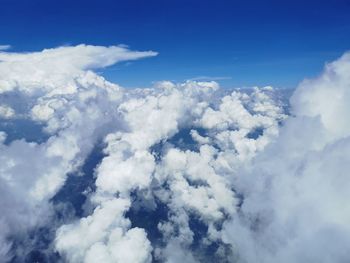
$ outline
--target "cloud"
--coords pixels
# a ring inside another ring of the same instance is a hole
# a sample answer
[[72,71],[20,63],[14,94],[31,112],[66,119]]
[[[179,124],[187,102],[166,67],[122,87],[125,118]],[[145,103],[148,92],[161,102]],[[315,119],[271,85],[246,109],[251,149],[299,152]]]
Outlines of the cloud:
[[347,73],[350,67],[350,53],[346,53],[340,58],[334,62],[327,64],[322,75],[315,79],[307,80],[301,83],[291,99],[291,100],[295,114],[312,117],[319,116],[322,123],[328,131],[332,133],[335,138],[343,136],[347,136],[350,132],[350,125],[346,120],[349,113],[349,108],[347,104],[347,101],[350,96],[350,92],[348,88],[349,82],[349,77]]
[[338,60],[327,65],[324,72],[316,79],[302,82],[291,98],[292,110],[296,116],[286,121],[285,125],[281,128],[279,137],[255,158],[254,162],[248,164],[237,183],[236,188],[245,196],[239,215],[226,223],[222,232],[224,240],[232,245],[242,262],[346,262],[349,257],[349,220],[350,214],[347,204],[349,197],[348,187],[350,182],[348,174],[349,169],[350,143],[350,133],[345,119],[350,109],[348,105],[349,81],[348,69],[350,64],[348,53]]
[[116,46],[105,47],[101,46],[82,45],[74,46],[60,47],[52,49],[46,49],[40,52],[26,53],[12,53],[0,52],[0,93],[18,89],[27,93],[31,93],[45,89],[47,92],[52,91],[56,93],[71,93],[75,92],[76,88],[73,83],[74,79],[82,75],[87,70],[97,69],[109,66],[121,61],[134,60],[142,58],[155,56],[158,53],[151,51],[140,52],[138,51],[132,51],[124,47]]
[[214,77],[210,76],[200,76],[192,78],[189,80],[196,81],[213,81],[228,80],[232,79],[232,77],[224,76],[218,76]]
[[0,105],[0,117],[6,119],[8,119],[14,117],[15,113],[15,111],[10,107],[6,105]]
[[[47,50],[41,52],[17,54],[1,53],[0,74],[3,86],[4,98],[14,92],[20,95],[23,99],[22,103],[28,104],[29,110],[23,117],[35,122],[39,121],[44,128],[49,138],[42,143],[30,142],[23,140],[15,140],[5,145],[3,140],[0,146],[1,158],[1,171],[0,180],[3,188],[0,207],[4,212],[1,221],[7,231],[1,231],[0,236],[3,256],[27,256],[16,254],[9,240],[13,240],[40,226],[45,226],[53,215],[51,199],[64,184],[68,175],[78,171],[82,163],[93,148],[111,130],[123,129],[119,116],[114,108],[123,95],[123,90],[118,86],[108,82],[87,69],[107,66],[118,61],[155,55],[151,52],[134,52],[118,47],[98,47],[81,45],[74,47],[65,47]],[[1,106],[2,116],[8,118],[13,116],[15,110],[6,106]]]
[[[240,150],[257,141],[246,136],[258,126],[267,132],[258,139],[262,142],[276,133],[269,131],[277,128],[279,120],[284,118],[280,108],[274,105],[274,101],[257,88],[251,96],[235,92],[221,99],[219,104],[220,110],[240,105],[237,116],[233,118],[227,115],[226,111],[217,113],[233,132],[239,132],[242,140],[236,150],[232,149],[232,138],[225,138],[229,146],[223,143],[221,136],[222,130],[215,127],[207,127],[201,123],[208,110],[215,111],[209,106],[211,101],[217,99],[218,84],[214,82],[199,82],[189,81],[182,84],[174,84],[170,82],[162,82],[152,89],[140,89],[129,92],[127,97],[118,105],[117,111],[125,123],[125,129],[110,134],[105,137],[106,147],[104,151],[107,156],[101,162],[96,170],[96,190],[91,196],[92,204],[97,207],[105,207],[106,203],[127,200],[131,205],[119,212],[118,216],[127,220],[124,216],[133,206],[133,195],[137,192],[143,202],[161,202],[169,211],[169,219],[165,222],[159,222],[158,228],[164,237],[165,247],[150,247],[148,251],[156,251],[157,257],[167,260],[168,251],[173,245],[186,252],[188,259],[193,258],[192,251],[187,251],[193,240],[193,233],[190,226],[190,218],[194,216],[199,217],[202,222],[210,227],[209,239],[217,239],[217,231],[214,225],[224,220],[226,216],[235,214],[237,200],[231,188],[229,179],[216,170],[221,169],[225,159],[229,157],[235,159],[237,163],[250,157],[246,155],[246,150]],[[102,230],[103,236],[93,241],[88,247],[80,243],[70,246],[64,245],[70,243],[70,233],[77,231],[83,236],[87,235],[100,220],[98,214],[100,210],[96,209],[89,217],[81,218],[77,223],[60,227],[56,241],[56,248],[62,255],[66,255],[68,261],[77,262],[83,261],[84,256],[89,253],[89,247],[98,245],[99,251],[110,244],[106,241],[114,229]],[[179,150],[170,140],[185,128],[190,128],[189,136],[199,137],[197,129],[207,129],[209,138],[202,136],[198,152]],[[124,234],[136,228],[122,223],[125,221],[119,220],[112,227],[121,228]],[[241,114],[251,117],[249,124],[238,122]],[[151,150],[156,144],[160,149],[160,160],[156,160],[156,154]],[[92,218],[94,222],[82,230],[81,225]],[[104,261],[113,262],[113,255],[104,254]],[[205,143],[216,140],[219,150]],[[264,143],[259,147],[250,149],[250,155],[263,148]],[[226,105],[236,98],[236,104]],[[168,185],[168,190],[162,189],[162,185]],[[140,262],[130,258],[128,262]],[[110,209],[106,205],[106,212]],[[143,193],[148,193],[142,198]]]
[[[130,205],[130,201],[123,199],[112,199],[104,202],[96,208],[91,216],[84,218],[75,224],[63,226],[57,232],[56,248],[64,254],[70,262],[151,262],[151,255],[150,257],[151,248],[150,244],[143,229],[135,228],[127,230],[130,225],[130,221],[122,216]],[[80,240],[83,235],[85,240]]]
[[[8,141],[6,133],[0,131],[0,208],[3,212],[0,218],[0,256],[9,260],[28,260],[27,254],[34,249],[31,242],[17,242],[30,239],[36,229],[46,228],[53,233],[45,252],[57,255],[65,262],[151,262],[155,259],[161,262],[345,262],[349,257],[349,227],[350,213],[346,202],[349,198],[348,162],[350,145],[348,121],[349,54],[328,65],[319,78],[302,82],[291,98],[291,116],[287,117],[284,92],[270,87],[224,91],[213,81],[160,82],[149,88],[128,90],[107,81],[93,71],[121,61],[138,59],[157,55],[151,51],[142,52],[130,50],[124,46],[107,47],[80,45],[72,47],[61,47],[30,53],[0,53],[1,116],[10,124],[23,119],[41,126],[47,139],[35,142],[25,138]],[[71,181],[66,179],[86,173],[82,168],[84,163],[91,166],[90,179],[82,177],[79,182],[88,185],[82,190],[74,185],[73,189],[86,198],[80,217],[69,216],[55,206],[55,202],[62,202],[62,208],[68,205],[54,196]],[[92,165],[87,158],[96,146],[103,147],[101,159]],[[13,98],[19,98],[20,102],[14,103]]]
[[11,45],[0,45],[0,52],[3,51],[10,49],[11,49]]

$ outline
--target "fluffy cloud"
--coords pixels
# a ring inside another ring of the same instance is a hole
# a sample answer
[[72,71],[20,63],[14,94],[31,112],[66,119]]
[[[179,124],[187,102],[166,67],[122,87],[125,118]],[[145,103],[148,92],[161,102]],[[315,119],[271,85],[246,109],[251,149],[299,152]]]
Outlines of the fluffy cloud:
[[257,156],[253,162],[248,164],[243,173],[245,178],[238,181],[237,186],[244,196],[244,200],[239,215],[226,223],[222,232],[225,242],[231,243],[241,262],[346,262],[349,257],[349,223],[350,212],[346,201],[350,198],[348,190],[349,186],[349,156],[350,134],[346,119],[350,109],[348,105],[350,81],[348,71],[350,63],[348,53],[338,60],[328,65],[322,75],[316,79],[304,81],[295,92],[292,98],[292,110],[296,115],[287,121],[281,130],[278,139]]
[[[0,177],[2,188],[1,208],[4,212],[0,222],[7,230],[0,233],[2,253],[10,255],[11,243],[5,241],[24,233],[29,230],[47,223],[48,218],[52,216],[50,200],[64,184],[68,174],[77,171],[89,153],[100,139],[112,130],[122,129],[119,116],[114,106],[123,95],[123,90],[118,86],[108,82],[87,69],[107,66],[119,61],[144,57],[156,54],[152,52],[133,52],[121,47],[100,47],[80,45],[75,47],[64,47],[33,53],[20,54],[16,53],[0,53],[0,88],[2,93],[9,96],[14,92],[22,96],[24,104],[28,104],[30,111],[18,117],[39,121],[43,127],[49,138],[41,143],[22,140],[17,140],[4,144],[6,136],[2,136]],[[2,117],[8,118],[14,116],[14,110],[7,106],[0,106]]]
[[[347,123],[350,79],[347,74],[350,62],[348,54],[328,65],[319,78],[302,82],[291,98],[291,118],[285,115],[285,95],[271,87],[257,88],[246,90],[221,90],[216,82],[188,81],[184,83],[161,82],[148,89],[126,90],[96,74],[93,70],[122,61],[154,56],[155,52],[137,52],[118,46],[104,47],[80,45],[73,47],[62,47],[27,54],[0,52],[0,116],[9,123],[23,119],[41,126],[46,139],[42,141],[31,141],[27,138],[8,140],[6,132],[0,132],[0,179],[1,185],[0,256],[8,261],[14,258],[24,261],[29,248],[18,246],[18,239],[30,235],[31,231],[45,226],[55,235],[49,246],[51,254],[55,250],[61,259],[68,262],[151,262],[155,259],[161,262],[345,262],[348,258],[350,212],[347,206],[349,182],[347,174],[349,168],[350,130]],[[54,213],[52,197],[68,184],[67,177],[79,173],[89,154],[99,144],[103,149],[103,157],[91,170],[91,184],[82,193],[87,199],[82,216],[60,219]]]
[[[91,216],[82,219],[74,225],[67,225],[62,227],[58,230],[57,237],[56,247],[59,251],[63,251],[66,255],[70,262],[126,262],[151,262],[151,255],[150,257],[151,248],[150,244],[143,229],[136,228],[126,231],[130,224],[129,220],[123,217],[124,212],[130,207],[130,201],[123,199],[112,199],[104,202],[96,208]],[[82,240],[82,235],[85,238]]]
[[[189,81],[182,84],[175,84],[168,82],[158,83],[153,89],[133,90],[119,105],[117,109],[125,125],[125,129],[105,136],[106,147],[104,151],[106,156],[96,170],[96,191],[90,196],[94,207],[104,207],[106,203],[127,200],[132,204],[135,192],[146,202],[162,203],[168,210],[168,221],[159,223],[158,228],[168,245],[164,247],[153,247],[155,257],[164,260],[171,260],[167,255],[172,246],[187,252],[189,259],[193,257],[188,249],[194,239],[190,224],[190,217],[197,217],[210,228],[209,243],[215,241],[218,237],[215,224],[224,220],[226,216],[235,214],[237,201],[229,179],[220,171],[225,169],[231,171],[243,160],[252,157],[243,154],[239,147],[235,148],[231,138],[227,138],[229,147],[223,143],[220,134],[223,130],[217,127],[208,127],[203,124],[207,112],[217,110],[210,107],[210,102],[218,99],[218,85],[214,82],[197,82]],[[257,89],[250,95],[238,92],[223,97],[219,105],[223,112],[217,111],[231,129],[230,132],[239,132],[242,139],[247,139],[240,143],[241,147],[271,137],[278,125],[278,121],[284,118],[280,108],[275,103],[263,90]],[[86,254],[90,254],[90,247],[97,247],[101,252],[108,243],[101,244],[101,240],[107,240],[113,229],[105,232],[102,228],[98,231],[103,234],[103,238],[97,239],[87,247],[82,244],[67,246],[72,238],[70,234],[77,231],[84,237],[100,219],[96,214],[100,211],[95,209],[91,217],[83,218],[76,223],[60,227],[55,246],[69,261],[82,262]],[[184,130],[189,130],[188,136],[200,140],[198,151],[178,149],[171,139]],[[264,131],[257,140],[248,138],[248,133],[259,127]],[[116,225],[124,233],[138,229],[129,225]],[[121,262],[106,252],[103,258],[108,262]],[[233,118],[228,109],[240,105],[240,110]],[[135,209],[132,205],[119,212],[118,216],[123,218],[130,209]],[[95,222],[81,230],[81,224],[89,219]],[[239,122],[241,114],[249,117],[248,124]],[[201,135],[197,132],[202,129],[208,129],[208,135]],[[135,246],[145,247],[145,240],[141,239]],[[250,149],[252,155],[264,146]],[[218,149],[206,143],[215,141]],[[128,262],[140,262],[132,258],[128,258]],[[229,164],[227,158],[236,160]],[[157,146],[158,153],[152,149]],[[78,251],[84,251],[79,257]],[[166,189],[161,186],[168,185]],[[149,193],[142,197],[143,193]],[[149,253],[153,250],[148,248]],[[124,242],[122,237],[120,242]]]
[[137,51],[133,51],[121,46],[112,46],[108,47],[85,45],[61,47],[51,49],[46,49],[42,51],[24,54],[18,53],[0,52],[0,93],[6,92],[17,89],[23,92],[32,93],[45,91],[59,94],[63,93],[68,94],[76,92],[78,88],[72,80],[72,78],[81,76],[87,73],[86,70],[101,68],[112,65],[121,61],[134,60],[146,57],[154,56],[158,53],[151,51],[141,52]]
[[0,116],[1,118],[8,119],[14,117],[15,113],[15,111],[10,107],[6,105],[0,105]]
[[349,108],[347,102],[350,96],[349,84],[350,82],[350,77],[348,73],[350,68],[350,53],[346,53],[341,58],[334,62],[326,65],[324,73],[315,79],[307,80],[301,83],[291,99],[293,110],[298,116],[305,116],[314,117],[319,116],[322,123],[328,131],[330,131],[336,139],[343,136],[344,137],[348,136],[350,132],[350,125],[346,118],[349,116]]

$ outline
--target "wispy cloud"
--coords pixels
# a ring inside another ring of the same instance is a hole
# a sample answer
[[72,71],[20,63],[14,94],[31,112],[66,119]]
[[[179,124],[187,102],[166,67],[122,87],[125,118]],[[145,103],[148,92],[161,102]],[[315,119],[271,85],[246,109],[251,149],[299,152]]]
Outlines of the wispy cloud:
[[198,76],[193,78],[192,78],[189,80],[198,81],[215,81],[224,80],[228,80],[232,79],[232,77],[226,76],[213,76],[215,77],[211,76]]
[[0,51],[11,49],[11,45],[0,45]]

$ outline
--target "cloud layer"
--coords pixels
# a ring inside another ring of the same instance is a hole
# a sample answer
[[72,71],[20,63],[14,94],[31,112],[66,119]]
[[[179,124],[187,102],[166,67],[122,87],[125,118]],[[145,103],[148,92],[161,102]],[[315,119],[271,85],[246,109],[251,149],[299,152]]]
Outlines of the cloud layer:
[[324,71],[317,79],[307,80],[300,84],[291,99],[292,111],[295,115],[289,118],[281,129],[279,137],[260,154],[242,172],[246,177],[237,184],[245,196],[239,216],[225,223],[223,233],[225,242],[234,245],[242,262],[346,262],[349,257],[349,221],[350,213],[347,203],[349,197],[349,150],[350,134],[347,119],[350,109],[348,102],[350,82],[349,76],[350,58],[349,54],[345,54],[338,60],[327,65]]
[[[48,229],[51,234],[45,249],[45,255],[55,255],[64,262],[316,262],[345,262],[349,257],[349,213],[346,202],[349,198],[348,160],[350,156],[348,115],[350,55],[346,54],[338,60],[327,65],[319,78],[302,82],[291,97],[291,116],[287,116],[287,92],[268,87],[245,90],[222,90],[216,82],[187,81],[183,83],[161,82],[150,88],[128,90],[107,81],[92,71],[121,61],[138,59],[157,55],[153,51],[139,52],[118,46],[104,47],[80,45],[73,47],[62,47],[31,53],[0,52],[0,119],[14,125],[24,120],[40,126],[45,140],[31,140],[26,137],[7,140],[8,134],[1,132],[0,159],[1,202],[0,233],[0,256],[9,261],[24,261],[35,248],[32,236],[39,229]],[[80,193],[87,200],[81,203],[82,215],[67,213],[70,202],[57,199],[58,193],[71,182],[66,178],[79,177],[90,185]],[[98,146],[103,148],[102,159],[88,173],[83,171],[90,154]]]

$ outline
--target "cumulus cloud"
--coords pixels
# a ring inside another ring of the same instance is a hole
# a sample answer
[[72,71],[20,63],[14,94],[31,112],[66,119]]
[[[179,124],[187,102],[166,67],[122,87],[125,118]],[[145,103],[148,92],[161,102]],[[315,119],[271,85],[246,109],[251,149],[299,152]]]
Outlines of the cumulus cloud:
[[6,119],[8,119],[14,117],[15,113],[14,109],[6,105],[0,105],[0,117]]
[[[158,223],[158,229],[167,245],[147,248],[148,252],[154,251],[154,256],[162,260],[172,262],[169,252],[175,248],[188,254],[187,259],[195,258],[188,249],[194,239],[194,233],[190,226],[191,217],[196,217],[210,228],[206,243],[217,241],[218,236],[216,225],[224,220],[227,216],[235,214],[238,201],[228,179],[220,170],[230,171],[263,147],[252,147],[248,146],[275,135],[279,120],[285,117],[273,100],[260,89],[256,89],[251,95],[235,92],[222,98],[219,107],[224,113],[219,110],[218,114],[231,130],[229,132],[239,132],[241,138],[247,140],[241,142],[239,147],[234,147],[233,138],[221,139],[222,128],[215,125],[208,127],[204,123],[207,111],[218,111],[209,105],[220,97],[217,82],[197,82],[189,81],[182,84],[175,84],[168,82],[162,82],[152,89],[132,90],[116,109],[125,123],[125,130],[112,133],[105,137],[106,147],[104,151],[106,156],[96,170],[96,190],[91,196],[92,203],[97,207],[104,207],[106,203],[127,200],[131,204],[134,199],[133,195],[138,192],[144,202],[154,202],[155,207],[160,202],[167,207],[167,221]],[[87,220],[99,221],[97,208],[90,217],[82,218],[78,222],[59,228],[55,247],[72,262],[82,262],[90,247],[99,244],[98,249],[110,245],[107,241],[112,229],[108,231],[100,230],[104,237],[96,240],[87,247],[79,243],[73,246],[64,246],[71,241],[70,233],[77,231],[83,236],[91,231],[95,223],[81,230],[81,224]],[[172,138],[186,129],[189,131],[188,136],[200,140],[197,151],[178,149]],[[138,228],[123,224],[119,221],[112,226],[120,228],[123,233],[128,233]],[[258,127],[265,131],[257,140],[248,138],[247,134]],[[108,253],[104,255],[105,262],[120,262]],[[130,205],[117,215],[127,220],[124,215],[134,207]],[[239,112],[232,118],[228,108],[234,109],[239,104]],[[241,115],[250,117],[249,124],[239,122]],[[239,148],[250,147],[250,155],[248,155]],[[205,129],[209,131],[207,135],[199,135],[199,131]],[[134,245],[145,247],[144,239],[137,239],[142,243]],[[206,144],[214,140],[218,148]],[[127,262],[140,262],[130,256]],[[157,144],[158,152],[152,150]],[[228,158],[235,160],[228,164]],[[76,254],[82,250],[80,257]],[[168,184],[168,188],[162,187]],[[152,255],[148,254],[147,259]]]
[[345,53],[341,58],[334,62],[327,64],[323,73],[318,78],[307,80],[301,83],[291,99],[293,110],[298,116],[305,116],[314,117],[319,116],[322,123],[328,131],[332,133],[335,138],[338,138],[342,136],[346,137],[350,132],[350,125],[348,121],[346,121],[349,114],[348,99],[350,95],[349,87],[350,77],[348,73],[350,65],[350,53]]
[[[0,82],[1,92],[9,94],[14,91],[23,95],[23,103],[28,103],[32,107],[29,114],[22,116],[40,122],[49,137],[45,142],[41,143],[26,141],[25,138],[6,143],[3,138],[1,148],[1,184],[3,188],[1,202],[2,215],[1,221],[7,230],[0,233],[1,239],[5,242],[1,245],[3,254],[9,255],[11,243],[5,241],[20,235],[31,229],[47,223],[48,218],[52,216],[50,200],[64,184],[68,174],[77,171],[86,157],[96,144],[100,140],[111,130],[123,128],[114,106],[123,95],[122,88],[108,82],[87,69],[107,66],[119,61],[139,58],[156,54],[152,52],[132,52],[123,47],[100,47],[80,45],[75,47],[64,47],[32,53],[1,53],[0,64]],[[1,105],[1,116],[8,119],[14,115],[14,109]]]
[[226,223],[222,232],[225,242],[231,243],[242,262],[346,262],[349,257],[349,218],[350,214],[347,208],[349,182],[349,130],[347,125],[346,116],[350,109],[347,105],[349,89],[349,54],[346,54],[338,60],[327,65],[325,71],[317,79],[303,81],[295,92],[291,100],[294,117],[287,120],[279,135],[278,139],[257,156],[253,162],[248,164],[243,174],[245,178],[238,181],[237,186],[244,196],[244,200],[239,215]]
[[[9,134],[0,131],[0,178],[1,186],[0,255],[3,259],[25,261],[30,248],[27,243],[19,244],[18,240],[24,237],[30,238],[33,230],[48,227],[55,237],[49,239],[48,251],[66,262],[151,262],[155,260],[163,262],[345,262],[348,258],[349,214],[346,203],[349,198],[348,162],[350,143],[348,121],[349,54],[328,65],[319,78],[302,82],[291,98],[291,116],[286,116],[286,96],[283,91],[268,87],[239,90],[222,90],[215,81],[158,82],[152,88],[127,90],[104,79],[92,70],[126,60],[133,60],[156,55],[153,51],[139,52],[120,46],[105,47],[81,45],[72,47],[62,47],[30,53],[0,52],[0,117],[10,123],[23,119],[41,126],[46,139],[40,142],[26,138],[9,140]],[[91,168],[90,178],[82,178],[80,182],[87,185],[80,194],[88,200],[80,208],[84,212],[78,217],[69,217],[62,212],[55,214],[54,196],[70,182],[66,179],[83,173],[83,164],[91,165],[87,158],[97,145],[103,148],[101,160]],[[21,98],[21,103],[16,103],[5,98]]]
[[56,93],[74,93],[77,88],[72,81],[72,78],[82,76],[87,70],[101,68],[112,65],[120,61],[133,60],[157,55],[157,53],[152,51],[141,52],[137,51],[133,51],[121,46],[112,46],[108,47],[85,45],[80,45],[76,46],[71,46],[48,49],[39,52],[27,53],[20,53],[0,52],[0,93],[18,89],[24,92],[33,93],[43,91],[47,92],[52,91]]
[[[151,262],[151,258],[150,254],[151,248],[150,244],[143,229],[135,228],[129,230],[125,230],[130,226],[130,221],[123,217],[125,211],[130,205],[130,201],[123,199],[112,199],[104,202],[96,208],[91,216],[82,219],[75,224],[63,226],[58,230],[57,237],[56,248],[66,254],[70,262]],[[84,236],[83,242],[80,237]]]

